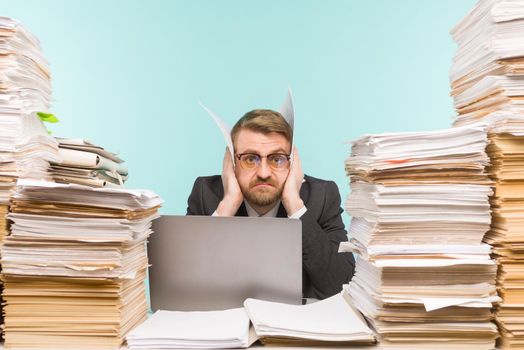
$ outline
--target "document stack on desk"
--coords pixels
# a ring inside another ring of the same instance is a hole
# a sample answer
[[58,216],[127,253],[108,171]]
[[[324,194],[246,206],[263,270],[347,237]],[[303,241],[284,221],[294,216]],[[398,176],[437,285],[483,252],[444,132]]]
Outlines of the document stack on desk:
[[146,239],[151,232],[151,221],[158,216],[157,211],[162,201],[156,194],[143,190],[130,190],[111,188],[94,188],[73,184],[61,184],[32,180],[19,180],[13,197],[9,217],[12,221],[11,234],[5,240],[1,253],[4,287],[5,347],[38,348],[114,348],[120,346],[126,333],[146,318],[147,309],[144,283],[146,275],[147,261],[145,246]]
[[130,349],[175,349],[179,348],[192,349],[212,348],[216,349],[227,348],[248,348],[256,339],[250,339],[250,321],[243,307],[229,310],[207,311],[191,311],[193,312],[159,310],[145,322],[133,330],[126,336],[127,344]]
[[60,163],[51,163],[51,173],[55,182],[66,183],[73,183],[85,185],[93,187],[122,187],[128,176],[128,168],[121,163],[125,162],[115,154],[104,149],[85,140],[79,139],[56,138],[59,144]]
[[463,19],[451,30],[451,34],[458,47],[454,57],[450,73],[450,78],[454,95],[460,93],[477,84],[485,77],[502,75],[513,76],[524,76],[524,44],[522,40],[524,12],[521,1],[493,0],[480,0],[468,15]]
[[363,318],[340,293],[326,299],[305,305],[291,305],[248,298],[243,304],[253,324],[256,334],[263,344],[272,345],[317,346],[369,345],[375,342],[375,337]]
[[349,285],[344,287],[345,294],[370,321],[377,332],[383,348],[493,349],[498,334],[491,311],[492,303],[499,301],[495,286],[496,264],[489,258],[490,246],[480,243],[490,224],[489,196],[492,192],[485,168],[489,161],[485,151],[487,139],[484,125],[427,132],[397,133],[364,136],[353,142],[351,155],[346,161],[346,170],[351,179],[351,191],[346,203],[347,212],[353,216],[349,231],[350,241],[341,245],[341,250],[358,252],[355,274]]
[[50,161],[59,161],[56,141],[48,135],[42,123],[36,115],[36,111],[45,111],[49,108],[51,97],[50,73],[48,63],[42,55],[39,41],[21,25],[10,18],[0,17],[0,168],[0,235],[5,230],[6,222],[4,214],[9,201],[10,192],[19,177],[28,177],[42,179],[48,177],[47,171]]
[[458,115],[456,116],[454,124],[457,126],[465,125],[481,121],[489,124],[491,133],[509,133],[520,136],[524,136],[524,76],[512,77],[514,76],[486,76],[470,87],[462,92],[454,95],[454,102]]
[[494,255],[499,266],[497,282],[499,293],[503,300],[497,308],[496,317],[501,336],[498,346],[502,349],[521,349],[524,345],[524,81],[524,4],[520,1],[508,1],[493,0],[480,1],[468,15],[456,25],[452,32],[453,37],[458,45],[450,76],[455,107],[457,111],[455,125],[463,125],[479,120],[489,123],[489,145],[487,150],[491,160],[489,175],[495,183],[494,195],[491,199],[491,208],[493,215],[491,228],[483,240],[494,246]]
[[[376,342],[373,334],[362,317],[340,293],[329,298],[307,305],[291,305],[248,298],[244,301],[244,308],[216,311],[194,311],[188,312],[159,310],[145,322],[129,333],[126,338],[130,349],[170,349],[183,348],[187,349],[206,348],[247,348],[259,338],[263,344],[274,345],[312,346],[370,345]],[[253,326],[250,330],[250,320]]]
[[497,281],[499,293],[503,300],[497,308],[497,320],[501,333],[500,347],[504,349],[521,348],[524,344],[524,137],[506,134],[490,134],[490,144],[488,148],[488,153],[492,159],[492,165],[490,169],[490,175],[495,182],[495,194],[491,197],[492,213],[492,227],[483,239],[494,247],[493,251],[499,266],[498,281]]
[[462,125],[481,120],[485,121],[490,123],[490,130],[497,133],[504,132],[517,133],[524,136],[524,103],[522,98],[524,94],[524,45],[522,39],[524,32],[524,6],[519,2],[515,2],[499,0],[480,0],[470,13],[453,28],[451,32],[453,38],[458,45],[450,72],[451,91],[458,114],[455,120],[455,125]]

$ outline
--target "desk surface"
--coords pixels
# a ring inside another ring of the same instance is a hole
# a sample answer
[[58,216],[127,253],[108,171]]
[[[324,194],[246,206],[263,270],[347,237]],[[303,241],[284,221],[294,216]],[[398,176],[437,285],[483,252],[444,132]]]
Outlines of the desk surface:
[[[343,347],[339,346],[325,347],[300,347],[286,346],[282,347],[278,346],[266,346],[259,344],[255,344],[246,349],[254,349],[259,350],[263,349],[272,350],[345,350],[343,349],[352,350],[381,350],[380,346],[363,346]],[[193,349],[176,349],[179,350],[195,350]],[[166,350],[164,349],[149,349],[152,350]],[[128,348],[122,348],[122,349],[128,350]],[[80,350],[78,349],[69,349],[72,350]],[[219,350],[225,350],[224,348]]]
[[[257,343],[246,349],[253,349],[260,350],[264,349],[271,350],[383,350],[383,348],[378,344],[374,346],[356,346],[344,347],[340,346],[328,347],[304,347],[282,346],[264,346],[259,343]],[[83,348],[64,348],[58,350],[100,350],[102,349],[89,348],[91,349]],[[35,350],[35,348],[16,348],[16,350]],[[57,350],[57,348],[50,349],[46,348],[39,348],[36,350]],[[126,347],[122,347],[115,350],[130,350]],[[177,348],[176,350],[195,350],[193,349]],[[0,343],[0,350],[4,350],[3,344],[4,343]],[[225,350],[223,349],[214,349],[210,348],[209,350]],[[148,349],[151,350],[167,350],[165,349]],[[498,347],[493,350],[500,350]],[[4,349],[10,349],[9,347]],[[199,350],[205,350],[204,348]]]
[[[346,349],[351,350],[381,350],[381,347],[377,345],[375,346],[362,346],[342,347],[338,346],[334,347],[303,347],[283,346],[285,347],[277,346],[265,346],[259,343],[256,343],[247,349],[255,349],[259,350],[263,349],[274,350],[334,350],[342,350]],[[99,350],[101,349],[89,348],[65,348],[59,350]],[[35,348],[27,348],[29,349],[21,348],[16,348],[16,350],[35,350]],[[40,348],[37,350],[57,350],[57,348],[50,349],[44,348]],[[130,350],[126,347],[122,347],[117,350]],[[176,350],[195,350],[193,349],[189,349],[179,348]],[[3,348],[3,342],[0,346],[1,350],[11,348]],[[148,349],[151,350],[166,350],[164,349]],[[219,350],[224,350],[223,348]]]

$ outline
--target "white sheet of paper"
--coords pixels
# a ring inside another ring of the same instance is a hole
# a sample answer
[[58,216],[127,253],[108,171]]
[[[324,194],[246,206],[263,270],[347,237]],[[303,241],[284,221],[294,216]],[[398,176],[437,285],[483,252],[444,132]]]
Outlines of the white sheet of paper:
[[233,161],[233,167],[235,163],[234,160],[234,149],[231,137],[231,130],[229,126],[217,115],[201,103],[199,102],[200,106],[210,115],[215,122],[219,128],[225,140],[230,152],[232,161]]
[[476,258],[462,259],[378,259],[373,262],[379,267],[440,267],[458,265],[494,265],[495,263],[493,260],[480,258],[474,257]]
[[291,305],[248,298],[244,303],[245,309],[253,323],[256,332],[259,337],[267,336],[290,337],[329,341],[373,340],[373,334],[361,316],[339,293],[326,299],[308,305]]
[[220,311],[198,311],[188,312],[159,310],[141,325],[130,332],[126,337],[131,348],[173,348],[177,347],[200,348],[212,348],[247,347],[250,321],[243,307]]
[[[291,88],[288,88],[288,93],[285,100],[279,109],[279,111],[283,116],[289,124],[294,135],[294,110],[292,95]],[[293,135],[293,137],[291,141],[291,160],[293,159],[294,137]]]

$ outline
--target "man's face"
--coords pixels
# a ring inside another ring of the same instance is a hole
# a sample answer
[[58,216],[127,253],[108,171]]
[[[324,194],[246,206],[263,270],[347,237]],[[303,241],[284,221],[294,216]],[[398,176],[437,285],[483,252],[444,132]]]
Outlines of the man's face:
[[278,153],[290,155],[290,144],[285,137],[277,133],[264,134],[245,129],[241,129],[237,134],[234,141],[236,155],[248,153],[257,154],[262,157],[260,165],[252,169],[247,169],[243,167],[239,160],[235,157],[236,164],[235,169],[236,177],[244,197],[250,205],[260,207],[267,207],[275,205],[281,196],[283,188],[289,172],[289,166],[282,169],[274,169],[269,166],[268,160],[265,156]]

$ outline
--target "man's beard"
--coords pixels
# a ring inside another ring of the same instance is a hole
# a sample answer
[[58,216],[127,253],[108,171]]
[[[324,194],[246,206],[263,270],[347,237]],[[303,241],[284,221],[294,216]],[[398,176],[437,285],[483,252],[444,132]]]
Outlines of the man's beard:
[[[282,192],[283,188],[278,188],[276,183],[270,180],[266,180],[256,179],[250,183],[247,191],[242,189],[243,194],[246,200],[252,205],[261,207],[265,207],[276,203],[281,197]],[[263,183],[271,185],[274,187],[268,189],[262,188],[257,190],[251,189],[255,186],[259,184],[265,184]]]

